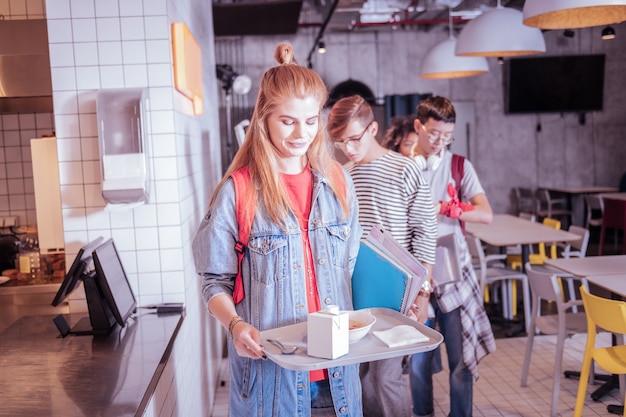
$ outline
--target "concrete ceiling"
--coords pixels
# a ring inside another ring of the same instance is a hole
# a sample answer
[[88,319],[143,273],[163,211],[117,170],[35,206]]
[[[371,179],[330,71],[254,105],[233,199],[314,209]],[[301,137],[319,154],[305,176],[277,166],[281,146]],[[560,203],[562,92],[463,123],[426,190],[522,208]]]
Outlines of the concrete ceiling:
[[[497,6],[497,0],[308,0],[224,0],[213,2],[214,22],[217,36],[236,35],[254,35],[294,33],[299,27],[317,27],[325,33],[342,32],[356,30],[393,30],[399,27],[416,26],[428,30],[434,26],[448,23],[448,9],[451,8],[453,18],[456,23],[462,23],[470,20],[481,13]],[[522,10],[524,0],[501,0],[502,6]]]

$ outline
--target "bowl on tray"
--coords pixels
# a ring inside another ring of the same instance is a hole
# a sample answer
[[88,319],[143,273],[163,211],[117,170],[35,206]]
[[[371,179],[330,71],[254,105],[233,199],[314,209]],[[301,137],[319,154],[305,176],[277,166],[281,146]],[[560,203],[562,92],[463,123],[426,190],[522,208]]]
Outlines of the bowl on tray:
[[369,312],[369,309],[362,309],[362,310],[349,311],[349,342],[350,344],[358,342],[360,340],[368,334],[371,328],[376,321],[376,317]]

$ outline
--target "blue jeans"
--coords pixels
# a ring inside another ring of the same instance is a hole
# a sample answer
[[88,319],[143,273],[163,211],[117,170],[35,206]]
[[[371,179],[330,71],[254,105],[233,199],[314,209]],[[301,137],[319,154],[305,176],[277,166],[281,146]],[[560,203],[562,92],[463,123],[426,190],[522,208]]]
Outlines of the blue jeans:
[[[436,302],[433,302],[435,313],[435,319],[439,325],[439,329],[444,337],[450,373],[449,379],[450,389],[450,417],[472,417],[473,378],[471,372],[465,365],[463,359],[463,351],[462,328],[459,308],[447,313],[442,312]],[[413,403],[413,413],[418,416],[430,416],[434,414],[433,388],[432,375],[437,366],[433,367],[433,361],[439,353],[438,347],[436,350],[412,355],[409,375],[411,392]],[[435,321],[429,318],[427,325],[434,328]]]

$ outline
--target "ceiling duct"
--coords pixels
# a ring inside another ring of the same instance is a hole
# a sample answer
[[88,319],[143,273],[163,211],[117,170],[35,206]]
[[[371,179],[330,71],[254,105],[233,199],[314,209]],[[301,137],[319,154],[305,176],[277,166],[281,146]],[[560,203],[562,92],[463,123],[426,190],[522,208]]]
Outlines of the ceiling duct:
[[360,22],[365,23],[374,23],[391,22],[404,18],[404,13],[413,2],[409,0],[399,1],[401,0],[367,0],[360,10]]

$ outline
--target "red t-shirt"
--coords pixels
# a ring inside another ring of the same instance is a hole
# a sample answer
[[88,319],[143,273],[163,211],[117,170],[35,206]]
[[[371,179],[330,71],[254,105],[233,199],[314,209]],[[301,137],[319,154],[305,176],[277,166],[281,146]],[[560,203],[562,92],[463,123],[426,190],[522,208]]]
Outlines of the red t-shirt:
[[[282,174],[282,179],[287,189],[292,209],[298,220],[300,229],[302,234],[302,241],[305,259],[304,272],[306,283],[308,312],[311,313],[321,310],[321,304],[319,298],[313,258],[308,235],[308,222],[311,208],[313,187],[312,182],[312,173],[308,165],[302,173],[293,175],[287,174]],[[318,370],[310,371],[310,381],[313,382],[328,379],[327,370]]]

